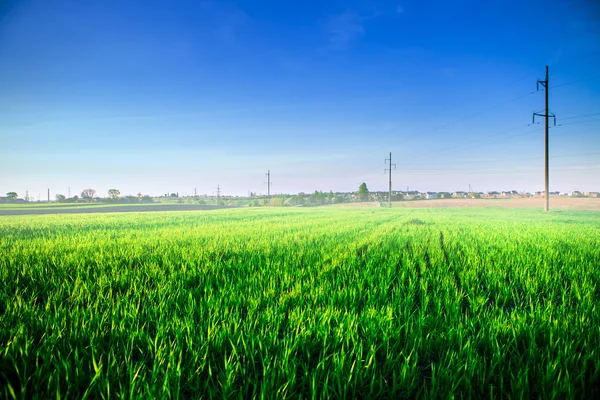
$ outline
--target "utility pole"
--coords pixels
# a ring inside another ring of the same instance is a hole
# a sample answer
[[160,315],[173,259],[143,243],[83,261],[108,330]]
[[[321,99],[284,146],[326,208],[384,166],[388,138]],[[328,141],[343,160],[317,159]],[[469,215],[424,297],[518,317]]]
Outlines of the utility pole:
[[268,194],[269,199],[270,197],[270,189],[271,185],[270,180],[270,170],[268,170],[268,172],[264,175],[267,176],[267,182]]
[[544,179],[545,195],[545,212],[549,211],[549,117],[554,117],[554,125],[556,125],[556,115],[549,113],[549,75],[548,66],[546,66],[545,80],[537,80],[537,85],[538,91],[541,84],[545,90],[545,108],[544,113],[533,113],[533,121],[535,121],[535,116],[544,117],[545,121],[544,151],[545,157]]
[[391,163],[392,159],[392,155],[391,151],[390,154],[389,159],[385,159],[385,163],[389,165],[389,168],[383,170],[389,172],[388,189],[389,193],[388,194],[388,207],[391,208],[392,183],[391,177],[392,173],[392,167],[396,168],[396,165]]

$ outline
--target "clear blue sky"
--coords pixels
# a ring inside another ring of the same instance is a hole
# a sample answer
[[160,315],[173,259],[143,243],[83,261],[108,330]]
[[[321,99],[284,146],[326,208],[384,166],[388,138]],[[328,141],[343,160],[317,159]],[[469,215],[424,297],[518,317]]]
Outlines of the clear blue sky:
[[596,0],[466,1],[151,1],[79,1],[35,0],[0,2],[0,195],[10,191],[46,198],[46,192],[78,194],[90,186],[103,196],[110,187],[120,189],[123,194],[205,193],[211,195],[219,184],[224,194],[266,193],[265,172],[272,170],[273,192],[354,191],[363,180],[371,190],[387,190],[384,160],[391,151],[398,168],[393,175],[394,188],[439,191],[468,190],[539,190],[543,190],[543,124],[530,125],[532,112],[543,111],[544,92],[535,92],[537,79],[543,79],[545,65],[550,67],[550,107],[560,125],[551,130],[551,190],[600,190],[600,5]]

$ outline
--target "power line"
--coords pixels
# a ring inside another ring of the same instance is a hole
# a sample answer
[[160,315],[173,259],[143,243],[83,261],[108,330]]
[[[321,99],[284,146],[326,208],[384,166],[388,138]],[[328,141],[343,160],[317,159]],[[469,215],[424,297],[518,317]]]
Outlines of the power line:
[[581,118],[591,116],[600,115],[600,112],[596,113],[586,114],[575,116],[563,118],[560,119],[564,120],[562,121],[567,120]]
[[[547,203],[545,209],[549,208],[548,200],[549,186],[549,159],[590,155],[596,155],[600,153],[588,153],[567,155],[549,156],[548,141],[548,132],[551,128],[548,123],[548,119],[551,117],[555,118],[555,115],[550,112],[548,106],[548,96],[549,88],[553,88],[570,85],[598,78],[600,76],[587,78],[552,86],[549,85],[548,67],[546,67],[546,76],[545,80],[538,80],[538,86],[541,85],[545,90],[545,108],[543,112],[535,113],[534,115],[545,117],[545,143],[544,147],[545,151],[545,189]],[[415,139],[426,134],[439,130],[465,120],[485,113],[536,93],[534,92],[528,92],[472,114],[457,119],[439,126],[424,131],[412,136],[411,139]],[[467,144],[476,143],[505,133],[523,129],[529,127],[533,127],[533,123],[521,126],[507,129],[467,142]],[[497,141],[496,140],[486,143],[482,143],[472,146],[454,146],[439,150],[432,154],[447,152],[449,150],[460,151],[489,145]],[[508,136],[501,137],[500,140],[505,140],[521,136],[534,134],[538,130],[533,130]],[[600,113],[589,113],[565,118],[563,120],[572,120],[599,115]],[[556,126],[566,125],[570,125],[595,122],[597,119],[582,121],[576,121]],[[582,166],[590,164],[558,164],[557,167]],[[464,163],[491,162],[495,162],[492,160],[486,160],[482,161],[464,161]],[[422,157],[417,157],[410,159],[404,159],[401,164],[405,164],[413,160]],[[432,115],[438,114],[448,108],[436,112]],[[538,159],[542,157],[531,157],[526,159]],[[407,172],[416,172],[413,170],[407,170]],[[566,132],[560,132],[561,136]],[[560,170],[553,167],[552,170]],[[447,168],[441,171],[447,171]],[[428,153],[429,157],[432,153]]]
[[[470,160],[464,161],[446,161],[442,162],[434,163],[427,161],[427,165],[445,165],[468,164],[475,164],[488,163],[501,162],[505,163],[508,161],[536,160],[544,158],[542,157],[527,157],[525,158],[520,158],[517,160],[497,159]],[[573,154],[554,156],[550,157],[551,159],[562,158],[577,157],[593,155],[600,155],[600,153],[581,153],[577,154]],[[411,171],[408,168],[407,171]]]
[[[503,102],[490,107],[486,109],[457,119],[442,125],[421,132],[409,138],[410,139],[415,139],[426,134],[434,132],[457,123],[488,112],[503,106],[531,95],[536,91],[523,94],[507,100]],[[501,86],[503,88],[507,86],[520,81],[538,73],[537,71],[523,77]],[[379,151],[378,149],[368,152],[364,152],[362,148],[360,150],[362,155],[368,154],[372,154]],[[398,130],[397,126],[396,128],[392,128],[378,133],[388,133]],[[446,108],[435,112],[430,115],[435,115],[449,108]],[[496,89],[483,94],[496,92],[501,89]],[[483,95],[473,98],[475,99],[483,96]],[[465,103],[457,103],[455,106]]]
[[412,139],[419,137],[428,133],[431,133],[441,129],[452,125],[457,123],[474,117],[483,114],[500,107],[523,98],[531,95],[536,92],[528,92],[530,93],[523,94],[496,105],[475,113],[455,120],[427,131],[422,132],[412,137]]
[[600,76],[592,76],[594,77],[590,77],[577,80],[565,83],[552,86],[549,88],[556,88],[564,86],[568,86],[574,84],[591,80],[594,80],[600,78]]
[[535,71],[520,78],[510,82],[506,84],[499,85],[498,88],[494,89],[484,92],[479,95],[454,104],[454,105],[447,107],[430,114],[430,116],[437,115],[441,113],[455,108],[459,106],[470,102],[478,99],[486,95],[492,94],[497,92],[515,83],[519,82],[532,76],[538,73],[538,71]]
[[[416,169],[412,170],[410,169],[404,170],[408,173],[420,173],[427,172],[436,173],[450,171],[463,171],[486,172],[494,171],[505,172],[518,172],[518,170],[533,171],[537,171],[538,167],[524,165],[526,166],[513,166],[509,168],[502,166],[490,168],[479,168],[475,170],[471,168],[449,168],[427,169]],[[584,167],[590,165],[600,165],[600,162],[590,162],[588,163],[579,163],[557,164],[553,165],[556,167],[561,167],[580,166]],[[530,160],[529,158],[522,160]]]
[[560,124],[557,126],[567,126],[571,125],[582,124],[587,123],[600,121],[600,119],[591,119],[593,120],[581,121],[577,121],[564,124]]
[[[442,149],[429,154],[430,155],[439,155],[440,153],[444,153],[450,150],[457,150],[446,154],[452,154],[457,152],[455,151],[467,150],[492,144],[496,143],[498,141],[491,141],[493,142],[483,143],[478,145],[465,147],[466,146],[454,146]],[[467,142],[467,144],[474,143],[497,136],[501,134],[511,132],[532,126],[532,124],[527,124],[516,127],[507,129]],[[512,135],[507,137],[500,138],[500,140],[504,140],[509,139],[516,137],[530,134],[536,131],[531,131],[523,134]],[[403,163],[410,162],[420,158],[415,157],[410,159],[404,160]]]

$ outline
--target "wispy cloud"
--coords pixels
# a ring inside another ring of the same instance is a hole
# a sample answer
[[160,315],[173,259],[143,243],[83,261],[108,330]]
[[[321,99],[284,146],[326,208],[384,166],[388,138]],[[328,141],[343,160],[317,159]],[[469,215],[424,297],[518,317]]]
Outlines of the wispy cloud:
[[336,14],[332,15],[326,20],[324,28],[328,38],[330,50],[346,50],[351,44],[351,43],[364,34],[363,20],[358,13],[351,11],[346,11],[340,14]]

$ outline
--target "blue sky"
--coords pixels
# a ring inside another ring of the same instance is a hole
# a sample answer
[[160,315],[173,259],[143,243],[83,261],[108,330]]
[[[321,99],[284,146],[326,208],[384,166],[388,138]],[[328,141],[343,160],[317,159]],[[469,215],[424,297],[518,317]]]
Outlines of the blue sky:
[[224,194],[237,195],[266,191],[264,174],[271,169],[274,192],[354,191],[363,180],[371,190],[387,190],[384,160],[392,151],[394,188],[440,191],[467,190],[505,190],[534,191],[543,189],[543,123],[530,125],[532,112],[543,111],[544,93],[536,91],[536,79],[543,79],[546,64],[550,69],[550,108],[560,125],[551,129],[551,190],[600,190],[600,5],[594,0],[544,1],[296,1],[34,1],[4,1],[0,7],[0,193],[15,191],[45,198],[47,187],[53,193],[76,194],[91,186],[102,196],[112,187],[126,194],[202,193],[211,194],[219,184]]

